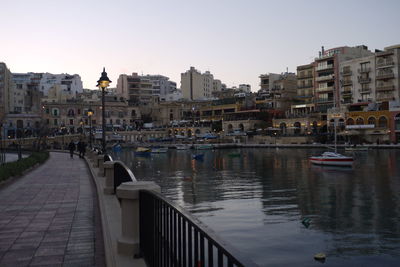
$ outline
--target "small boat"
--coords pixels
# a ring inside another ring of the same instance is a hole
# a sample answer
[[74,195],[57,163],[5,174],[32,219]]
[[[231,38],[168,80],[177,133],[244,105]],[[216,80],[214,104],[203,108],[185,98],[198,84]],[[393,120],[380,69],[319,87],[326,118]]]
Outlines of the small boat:
[[202,160],[204,158],[204,154],[195,154],[191,156],[193,157],[192,158],[196,160]]
[[353,146],[351,147],[345,147],[345,151],[368,151],[369,148],[367,147],[361,147]]
[[151,149],[146,147],[139,147],[135,150],[134,154],[135,152],[135,155],[139,155],[143,156],[150,155]]
[[175,145],[176,149],[179,150],[186,150],[190,149],[190,146],[185,144],[179,144]]
[[151,153],[167,153],[168,149],[167,147],[155,147],[151,148]]
[[114,144],[112,148],[113,152],[121,152],[122,148],[120,144]]
[[320,156],[313,156],[309,158],[310,162],[314,164],[320,165],[341,166],[350,166],[352,165],[354,160],[353,157],[346,156],[335,152],[325,152]]
[[213,145],[211,144],[202,144],[198,145],[195,145],[195,149],[200,150],[202,150],[213,149]]

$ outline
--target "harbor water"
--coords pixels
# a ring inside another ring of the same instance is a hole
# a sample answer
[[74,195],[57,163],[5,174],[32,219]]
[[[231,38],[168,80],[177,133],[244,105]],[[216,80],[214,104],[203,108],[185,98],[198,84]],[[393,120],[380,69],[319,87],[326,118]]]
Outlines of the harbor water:
[[[261,266],[319,266],[323,263],[313,260],[316,253],[326,253],[326,260],[322,265],[331,266],[399,266],[400,262],[400,150],[392,149],[384,150],[377,149],[354,153],[355,162],[353,167],[331,167],[311,166],[308,160],[309,156],[319,154],[324,151],[320,149],[270,148],[246,148],[196,151],[190,150],[170,150],[164,154],[153,154],[147,157],[135,156],[132,149],[126,149],[114,154],[115,158],[123,161],[130,167],[138,180],[154,181],[161,186],[163,194],[192,213],[224,239],[243,252]],[[204,153],[204,157],[198,161],[191,158],[194,153]]]

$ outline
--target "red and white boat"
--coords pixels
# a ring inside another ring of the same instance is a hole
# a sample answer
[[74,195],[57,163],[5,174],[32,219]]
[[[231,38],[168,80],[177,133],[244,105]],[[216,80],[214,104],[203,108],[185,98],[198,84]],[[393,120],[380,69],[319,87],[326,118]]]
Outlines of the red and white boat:
[[332,152],[325,152],[320,156],[313,156],[309,158],[310,162],[314,164],[320,165],[341,166],[352,166],[354,160],[353,157],[346,156],[338,153]]

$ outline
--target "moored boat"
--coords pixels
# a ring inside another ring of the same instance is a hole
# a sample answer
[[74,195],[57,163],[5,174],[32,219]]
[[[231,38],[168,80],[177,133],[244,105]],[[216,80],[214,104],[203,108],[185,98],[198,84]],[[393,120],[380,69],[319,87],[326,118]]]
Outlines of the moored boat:
[[151,148],[151,153],[167,153],[168,149],[167,147],[155,147]]
[[195,145],[194,148],[198,150],[202,150],[213,149],[213,145],[211,144],[202,144],[198,145]]
[[190,149],[190,146],[186,144],[179,144],[175,145],[176,149],[179,150],[186,150]]
[[325,152],[320,156],[313,156],[309,158],[310,162],[314,164],[320,165],[341,166],[350,166],[352,165],[354,160],[353,157],[346,156],[338,153],[332,152]]
[[139,147],[134,151],[135,155],[143,156],[150,155],[151,149],[146,147]]

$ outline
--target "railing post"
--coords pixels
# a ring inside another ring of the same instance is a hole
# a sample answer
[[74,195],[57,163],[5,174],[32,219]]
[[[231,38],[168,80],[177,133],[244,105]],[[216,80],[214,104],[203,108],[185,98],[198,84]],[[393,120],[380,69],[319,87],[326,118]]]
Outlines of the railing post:
[[104,162],[103,167],[104,167],[105,179],[104,190],[104,194],[114,194],[114,167],[115,161],[107,161],[109,162]]
[[[99,155],[96,157],[95,166],[96,167],[100,169],[100,164],[104,163],[104,155]],[[99,176],[103,176],[103,174],[98,174]]]
[[139,244],[140,239],[139,226],[139,190],[152,190],[158,192],[162,191],[159,186],[153,182],[138,181],[136,182],[127,182],[120,185],[117,189],[117,196],[120,201],[121,211],[121,235],[118,239],[118,243],[117,248],[119,254],[134,255],[139,254]]

